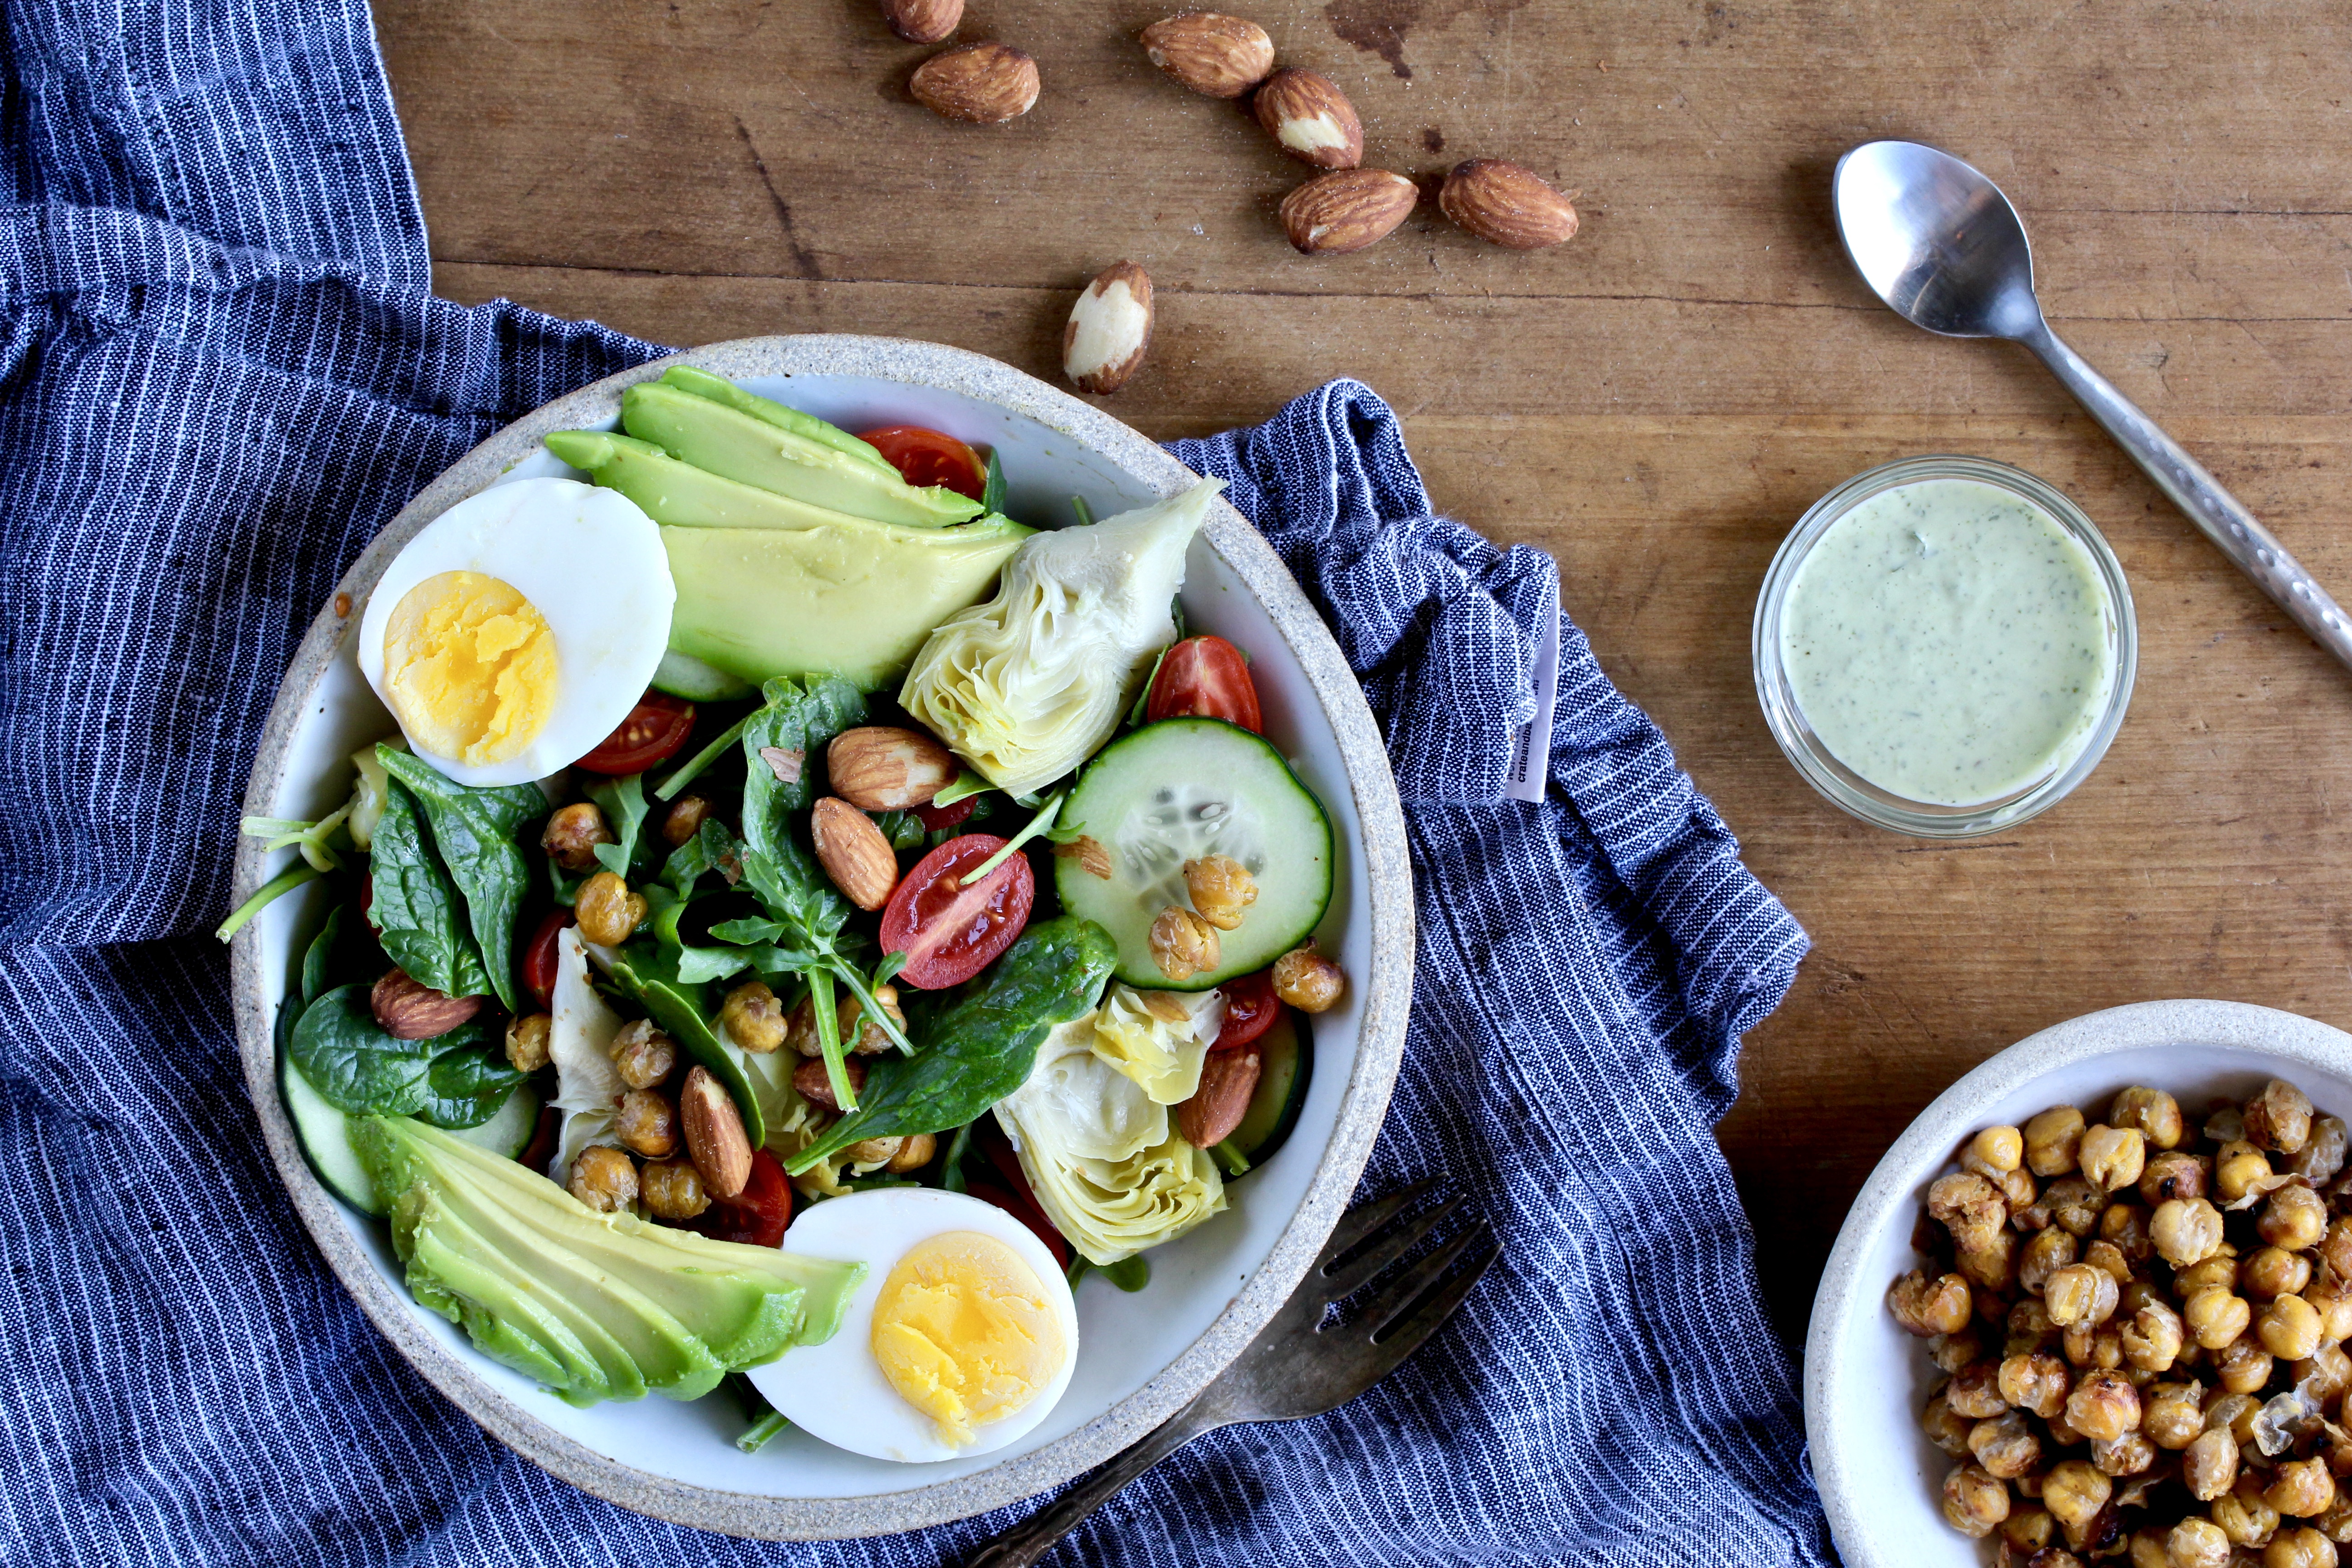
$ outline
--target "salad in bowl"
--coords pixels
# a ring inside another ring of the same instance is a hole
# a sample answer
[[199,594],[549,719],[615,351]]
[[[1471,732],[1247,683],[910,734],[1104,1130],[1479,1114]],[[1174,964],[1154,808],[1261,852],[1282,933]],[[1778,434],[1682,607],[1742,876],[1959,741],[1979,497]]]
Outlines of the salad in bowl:
[[1076,1283],[1149,1295],[1153,1252],[1229,1216],[1291,1135],[1313,1082],[1313,1018],[1351,999],[1328,920],[1345,849],[1324,803],[1270,738],[1247,647],[1185,626],[1180,592],[1216,481],[1099,520],[1010,517],[1004,454],[910,422],[846,427],[681,363],[622,393],[618,429],[545,430],[536,457],[432,517],[383,567],[350,640],[379,729],[310,791],[336,804],[312,818],[248,817],[246,831],[296,859],[231,917],[233,930],[294,889],[310,914],[272,1023],[276,1089],[308,1166],[390,1255],[410,1296],[488,1359],[583,1411],[658,1395],[719,1407],[748,1455],[786,1430],[887,1464],[965,1461],[1028,1438],[1065,1395],[1082,1354]]

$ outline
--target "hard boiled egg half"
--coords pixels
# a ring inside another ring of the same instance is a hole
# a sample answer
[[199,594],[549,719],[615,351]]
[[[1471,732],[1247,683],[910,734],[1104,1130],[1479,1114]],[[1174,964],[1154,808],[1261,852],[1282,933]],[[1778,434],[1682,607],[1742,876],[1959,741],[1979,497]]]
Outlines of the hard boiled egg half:
[[835,1337],[821,1344],[798,1346],[748,1374],[777,1412],[825,1443],[874,1458],[917,1463],[992,1453],[1033,1430],[1055,1406],[1068,1384],[1078,1347],[1078,1329],[1070,1286],[1045,1247],[1019,1220],[977,1198],[939,1190],[909,1187],[872,1190],[815,1204],[793,1222],[782,1248],[869,1266]]
[[495,485],[449,509],[410,541],[387,569],[362,615],[357,659],[363,676],[393,713],[414,750],[452,780],[475,787],[520,784],[555,773],[595,747],[616,729],[643,695],[667,645],[675,591],[658,528],[633,501],[614,491],[562,479],[530,479]]

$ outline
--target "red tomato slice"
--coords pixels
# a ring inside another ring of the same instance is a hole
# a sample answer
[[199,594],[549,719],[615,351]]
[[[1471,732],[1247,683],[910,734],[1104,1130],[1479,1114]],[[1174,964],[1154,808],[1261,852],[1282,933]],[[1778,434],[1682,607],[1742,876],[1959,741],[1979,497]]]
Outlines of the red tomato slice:
[[962,983],[997,958],[1025,928],[1034,899],[1034,877],[1024,855],[1012,855],[982,881],[968,889],[958,884],[1009,841],[992,835],[970,834],[952,838],[930,852],[901,879],[884,909],[879,934],[883,951],[908,955],[897,979],[919,989],[937,990]]
[[793,1208],[793,1191],[775,1156],[763,1149],[753,1153],[751,1174],[744,1190],[733,1199],[713,1199],[703,1214],[683,1223],[683,1226],[713,1239],[761,1247],[779,1247],[785,1234]]
[[915,807],[915,813],[927,830],[934,832],[959,826],[969,818],[977,805],[979,797],[971,795],[943,807],[936,807],[927,805]]
[[875,447],[899,472],[908,484],[919,487],[943,486],[976,501],[983,498],[986,482],[986,464],[970,445],[943,433],[920,426],[898,426],[857,432],[857,437]]
[[558,967],[558,938],[562,930],[574,921],[573,910],[559,908],[549,910],[541,920],[524,944],[520,966],[521,982],[543,1011],[551,1008],[551,995]]
[[1260,702],[1246,663],[1234,645],[1214,635],[1186,638],[1171,647],[1154,678],[1146,707],[1146,722],[1192,715],[1223,720],[1255,733],[1264,732]]
[[1215,1052],[1233,1050],[1250,1045],[1265,1033],[1280,1015],[1284,1005],[1275,994],[1269,969],[1234,981],[1222,987],[1226,1006],[1221,1030],[1211,1049]]
[[676,754],[691,736],[697,712],[691,703],[650,689],[613,732],[574,764],[582,769],[613,777],[641,773]]

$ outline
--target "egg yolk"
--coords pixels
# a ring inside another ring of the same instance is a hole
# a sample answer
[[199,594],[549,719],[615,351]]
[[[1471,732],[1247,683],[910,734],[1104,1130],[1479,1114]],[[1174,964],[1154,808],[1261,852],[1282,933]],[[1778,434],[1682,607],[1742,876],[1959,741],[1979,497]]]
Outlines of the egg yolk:
[[904,1255],[882,1286],[873,1318],[871,1350],[890,1386],[933,1421],[941,1442],[960,1447],[974,1441],[974,1428],[1010,1416],[1045,1392],[1068,1356],[1064,1329],[1036,1273],[1011,1247],[994,1237],[973,1232],[950,1232],[925,1239]]
[[521,752],[546,723],[557,702],[559,665],[555,640],[544,618],[526,596],[499,578],[468,571],[441,573],[419,582],[402,596],[385,626],[384,664],[390,704],[418,750],[478,766],[505,761]]

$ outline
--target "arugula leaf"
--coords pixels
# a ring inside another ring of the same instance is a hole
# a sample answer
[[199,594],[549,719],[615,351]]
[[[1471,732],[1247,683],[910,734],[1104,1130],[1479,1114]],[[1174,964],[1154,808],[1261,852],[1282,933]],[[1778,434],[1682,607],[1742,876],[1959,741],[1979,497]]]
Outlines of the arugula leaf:
[[325,923],[306,952],[300,972],[300,995],[305,1009],[326,990],[334,948],[340,935],[343,909],[339,905],[331,911]]
[[723,942],[741,945],[749,945],[771,942],[784,933],[785,928],[782,922],[773,920],[753,917],[741,917],[713,924],[709,929],[710,934]]
[[655,791],[655,798],[665,802],[672,800],[693,780],[711,765],[738,742],[751,716],[747,715],[723,731],[685,764],[671,773]]
[[486,1123],[498,1113],[524,1076],[506,1061],[502,1050],[488,1043],[487,1027],[470,1024],[440,1038],[446,1041],[471,1030],[475,1043],[451,1046],[433,1058],[426,1076],[424,1099],[415,1114],[429,1125],[458,1131]]
[[521,993],[515,977],[514,937],[530,881],[529,863],[516,839],[525,825],[547,813],[547,799],[534,784],[475,789],[452,782],[411,752],[379,744],[377,759],[422,807],[441,861],[465,900],[473,937],[491,988],[503,1006],[514,1011]]
[[969,1122],[1019,1088],[1034,1067],[1037,1049],[1052,1027],[1080,1016],[1096,1005],[1116,960],[1116,946],[1102,927],[1073,916],[1031,926],[971,990],[936,1016],[923,1047],[910,1058],[871,1058],[861,1110],[845,1115],[785,1164],[796,1175],[853,1143],[866,1138],[941,1131]]
[[463,921],[459,891],[427,840],[416,800],[399,778],[387,778],[385,806],[372,839],[370,873],[373,897],[369,913],[385,952],[402,970],[423,985],[451,996],[484,994],[491,989],[476,941]]
[[639,856],[641,832],[648,809],[643,795],[643,774],[633,774],[616,778],[605,778],[586,788],[586,795],[600,806],[614,835],[614,842],[595,845],[593,854],[604,868],[630,880],[633,877],[633,867]]
[[929,832],[917,814],[910,810],[891,810],[881,813],[875,820],[885,838],[894,850],[906,850],[922,847],[928,839]]
[[743,875],[736,841],[722,822],[714,817],[705,817],[696,835],[672,852],[661,874],[661,879],[675,889],[681,900],[690,900],[701,875],[716,870],[731,888]]

